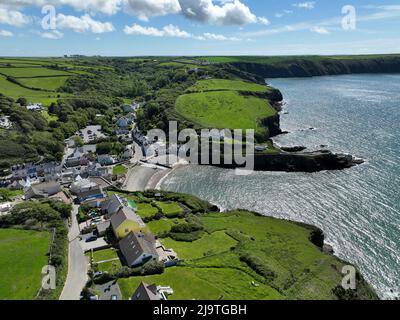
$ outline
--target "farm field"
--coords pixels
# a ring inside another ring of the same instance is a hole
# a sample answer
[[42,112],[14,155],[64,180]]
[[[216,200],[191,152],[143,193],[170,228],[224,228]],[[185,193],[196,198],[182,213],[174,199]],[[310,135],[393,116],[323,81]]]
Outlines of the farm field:
[[4,76],[0,75],[0,93],[12,98],[17,99],[21,97],[25,97],[29,103],[41,103],[47,106],[61,98],[65,98],[69,95],[61,93],[40,91],[27,89],[20,86],[11,82],[6,80]]
[[159,275],[142,277],[135,277],[127,279],[120,279],[118,282],[125,300],[130,299],[142,280],[148,284],[156,284],[162,286],[169,286],[174,290],[174,294],[168,297],[169,300],[217,300],[223,296],[225,300],[254,299],[277,299],[281,296],[274,289],[264,285],[257,287],[251,285],[252,278],[239,270],[227,269],[206,268],[202,269],[186,267],[175,267],[167,269],[163,275]]
[[49,234],[45,232],[30,231],[9,229],[0,229],[0,300],[25,300],[34,299],[40,287],[41,281],[41,270],[47,263],[47,254],[49,243]]
[[196,92],[207,91],[225,90],[234,91],[241,91],[262,92],[266,92],[270,89],[266,86],[260,85],[255,83],[251,83],[237,80],[213,79],[208,80],[201,80],[187,90],[189,92],[198,91]]
[[204,128],[231,129],[254,129],[257,133],[265,130],[259,122],[263,119],[276,115],[278,113],[271,106],[267,100],[254,97],[245,97],[234,91],[218,91],[214,92],[209,92],[195,93],[182,95],[177,99],[175,109],[184,118]]
[[18,78],[18,81],[24,85],[29,87],[42,89],[45,90],[50,90],[54,91],[60,88],[65,82],[69,77],[70,76],[61,76],[59,77],[51,77],[29,78]]
[[65,76],[71,76],[72,74],[68,72],[60,70],[50,69],[42,67],[30,67],[26,68],[0,68],[0,73],[9,76],[16,78],[21,78],[42,77]]

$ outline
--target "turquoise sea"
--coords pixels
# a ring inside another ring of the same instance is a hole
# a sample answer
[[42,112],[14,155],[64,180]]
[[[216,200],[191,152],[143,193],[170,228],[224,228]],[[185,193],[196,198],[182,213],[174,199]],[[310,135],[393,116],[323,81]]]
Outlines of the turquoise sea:
[[366,160],[365,164],[348,170],[324,172],[314,174],[257,172],[249,176],[236,176],[234,171],[210,167],[189,166],[178,169],[163,182],[161,187],[165,190],[191,193],[227,209],[242,208],[260,212],[267,215],[315,224],[326,232],[326,241],[334,246],[336,255],[357,265],[382,298],[391,297],[390,290],[400,292],[400,75],[347,75],[298,79],[274,79],[268,82],[281,90],[285,98],[281,127],[291,133],[276,138],[275,142],[282,146],[303,145],[312,150],[324,145],[336,152],[350,153]]

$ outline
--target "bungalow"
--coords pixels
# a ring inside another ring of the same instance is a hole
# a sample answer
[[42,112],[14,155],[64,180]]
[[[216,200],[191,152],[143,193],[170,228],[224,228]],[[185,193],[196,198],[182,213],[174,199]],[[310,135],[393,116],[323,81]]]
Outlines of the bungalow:
[[9,116],[5,116],[0,118],[0,128],[6,129],[6,130],[11,128],[13,124],[12,123]]
[[43,105],[40,103],[36,103],[34,104],[30,104],[26,106],[27,110],[32,111],[39,112],[44,110]]
[[57,194],[61,192],[61,188],[60,183],[52,181],[54,182],[49,182],[33,185],[28,188],[25,193],[25,199],[28,200],[34,198],[38,199],[43,198],[48,198]]
[[80,192],[79,192],[76,194],[78,202],[81,203],[82,203],[89,200],[99,199],[103,199],[104,197],[101,187],[97,186],[93,187],[92,187],[87,190]]
[[141,283],[134,293],[131,298],[132,301],[158,301],[162,299],[158,293],[157,286],[155,285],[149,285],[143,282],[141,282]]
[[109,220],[114,214],[115,214],[123,207],[126,205],[126,200],[122,198],[116,194],[115,194],[110,197],[107,198],[102,204],[101,208],[102,214],[106,215]]
[[119,247],[122,254],[126,262],[129,267],[134,267],[142,265],[147,262],[151,260],[158,260],[158,256],[155,247],[155,238],[153,235],[140,233],[130,232],[126,237],[119,242]]
[[111,224],[114,232],[117,238],[121,239],[127,236],[131,232],[140,232],[144,230],[146,226],[142,220],[135,212],[132,208],[126,207],[121,207],[116,214],[112,215],[111,220]]
[[100,165],[105,166],[111,165],[114,164],[114,159],[109,155],[100,155],[97,157],[97,161]]

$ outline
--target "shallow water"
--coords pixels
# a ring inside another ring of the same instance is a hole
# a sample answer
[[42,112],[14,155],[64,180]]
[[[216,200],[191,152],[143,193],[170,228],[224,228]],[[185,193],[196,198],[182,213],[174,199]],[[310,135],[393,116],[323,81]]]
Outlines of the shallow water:
[[243,208],[278,217],[305,222],[319,226],[325,231],[327,241],[333,245],[338,256],[358,265],[366,278],[374,287],[382,298],[390,297],[390,290],[400,291],[400,83],[400,75],[348,75],[303,79],[274,79],[270,83],[282,91],[286,101],[285,110],[290,113],[282,115],[282,129],[291,133],[277,137],[275,141],[281,145],[303,145],[312,150],[324,145],[333,151],[350,153],[367,160],[366,164],[348,170],[310,174],[300,173],[255,173],[249,176],[236,176],[234,171],[208,167],[184,167],[177,170],[161,184],[164,190],[192,193],[221,206],[225,209]]

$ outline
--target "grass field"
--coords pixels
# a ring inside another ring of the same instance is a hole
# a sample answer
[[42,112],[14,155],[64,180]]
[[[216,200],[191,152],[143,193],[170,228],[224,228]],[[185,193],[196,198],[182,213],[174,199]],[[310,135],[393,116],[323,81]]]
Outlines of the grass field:
[[41,67],[28,67],[26,68],[0,68],[0,73],[5,75],[15,77],[13,78],[18,78],[25,77],[23,78],[40,77],[64,76],[71,76],[71,73],[65,71],[52,69],[49,69]]
[[[188,300],[195,299],[214,300],[220,298],[237,300],[242,299],[328,299],[337,299],[332,290],[342,282],[341,270],[345,263],[333,256],[324,253],[309,240],[313,227],[300,225],[287,221],[254,215],[248,212],[237,211],[226,213],[212,213],[199,218],[206,232],[201,239],[191,242],[178,242],[169,238],[161,240],[165,246],[174,250],[184,262],[173,268],[169,268],[161,275],[120,279],[119,283],[125,300],[131,296],[141,281],[162,286],[171,286],[175,293],[168,299],[175,300]],[[362,292],[365,283],[358,286]]]
[[33,88],[37,88],[45,90],[52,90],[54,91],[60,88],[60,87],[64,85],[65,81],[70,77],[66,76],[62,76],[60,77],[56,77],[34,78],[19,78],[18,81],[24,85]]
[[175,217],[181,213],[183,212],[183,210],[179,205],[178,203],[174,202],[169,203],[165,202],[156,202],[157,206],[161,209],[163,214],[167,217],[171,217],[169,218]]
[[118,165],[113,168],[113,174],[119,176],[125,175],[128,171],[128,169],[124,166],[122,165]]
[[57,102],[58,99],[68,97],[68,94],[39,91],[27,89],[20,86],[11,82],[6,80],[4,76],[0,75],[0,93],[12,98],[17,99],[21,97],[25,97],[29,103],[41,103],[44,105],[49,105],[53,102]]
[[217,231],[211,234],[207,234],[200,239],[193,242],[180,242],[167,238],[162,240],[163,244],[168,248],[173,248],[177,253],[180,259],[189,260],[193,260],[203,258],[210,255],[219,254],[228,251],[233,247],[237,245],[237,241],[230,237],[223,231]]
[[187,90],[191,92],[195,91],[199,92],[204,91],[229,90],[230,91],[240,91],[261,92],[266,92],[270,89],[266,86],[261,85],[254,83],[247,82],[236,80],[214,79],[210,79],[208,80],[201,80]]
[[259,122],[263,119],[276,115],[278,113],[271,106],[267,100],[254,97],[246,97],[241,95],[235,91],[220,91],[216,92],[209,92],[195,93],[182,95],[177,99],[175,109],[181,116],[198,125],[205,128],[228,129],[254,129],[257,133],[265,130]]
[[153,206],[149,203],[137,203],[138,213],[139,216],[143,218],[147,218],[152,217],[158,213],[159,212],[158,208],[157,208]]
[[162,220],[157,220],[147,223],[147,225],[151,232],[156,235],[159,234],[166,233],[164,232],[169,232],[172,226],[179,223],[183,222],[183,220],[181,219],[160,219]]
[[47,254],[49,243],[49,234],[45,232],[28,231],[9,229],[0,229],[0,300],[25,300],[34,299],[40,287],[41,281],[41,270],[47,263]]
[[93,252],[93,256],[92,256],[92,253],[87,253],[86,256],[90,259],[91,256],[92,258],[94,263],[98,263],[97,268],[98,271],[108,272],[110,273],[114,272],[118,270],[122,267],[122,265],[119,259],[118,255],[116,251],[111,249],[104,249],[106,250],[102,250]]
[[126,279],[120,279],[118,283],[121,289],[124,299],[129,299],[137,288],[141,281],[151,284],[156,284],[162,286],[169,286],[174,290],[174,294],[168,297],[169,300],[217,300],[222,296],[227,300],[237,300],[242,299],[247,300],[256,299],[277,299],[281,296],[272,288],[261,284],[258,288],[251,285],[252,278],[245,273],[239,270],[219,268],[204,268],[204,269],[185,267],[175,267],[167,269],[163,275],[141,277],[137,277]]

